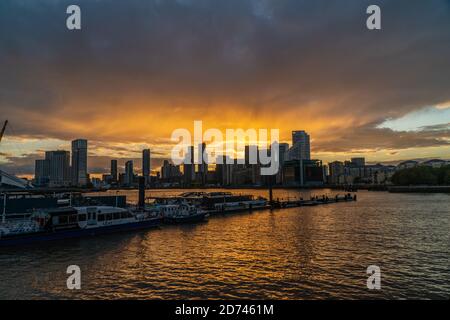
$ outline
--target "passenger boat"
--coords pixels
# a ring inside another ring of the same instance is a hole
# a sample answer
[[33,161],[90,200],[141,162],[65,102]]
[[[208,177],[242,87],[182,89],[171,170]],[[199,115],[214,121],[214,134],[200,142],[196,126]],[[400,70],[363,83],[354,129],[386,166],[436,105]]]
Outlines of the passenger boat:
[[165,197],[159,197],[153,198],[157,204],[163,204],[168,205],[172,204],[187,203],[212,213],[217,212],[217,213],[226,212],[252,210],[266,208],[268,207],[268,203],[266,199],[261,197],[256,198],[252,195],[238,195],[227,192],[187,192],[177,196]]
[[0,224],[0,246],[5,246],[27,244],[38,242],[97,235],[132,230],[145,229],[158,226],[161,221],[161,217],[145,213],[134,214],[128,210],[123,208],[106,206],[100,206],[94,207],[91,206],[87,207],[67,207],[36,211],[29,218],[8,220],[4,223]]
[[192,205],[184,203],[180,204],[176,204],[164,205],[159,206],[159,211],[163,219],[164,223],[172,224],[176,224],[193,223],[205,221],[208,216],[206,212]]

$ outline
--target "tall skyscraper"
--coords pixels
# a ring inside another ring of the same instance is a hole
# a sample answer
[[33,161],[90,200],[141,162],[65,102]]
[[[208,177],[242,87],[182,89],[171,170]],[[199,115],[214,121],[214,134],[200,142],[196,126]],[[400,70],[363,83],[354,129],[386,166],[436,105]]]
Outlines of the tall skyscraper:
[[251,164],[253,165],[259,163],[259,149],[257,145],[248,145],[246,146],[245,147],[245,165],[248,166]]
[[144,149],[142,152],[142,175],[144,176],[146,184],[148,184],[150,179],[151,167],[151,154],[150,149]]
[[302,131],[293,131],[292,134],[292,143],[293,145],[289,152],[289,158],[292,160],[309,160],[311,159],[310,152],[310,136],[305,131],[301,130]]
[[125,165],[125,174],[124,181],[126,185],[130,186],[133,184],[134,180],[134,174],[133,161],[131,160],[129,161],[127,161]]
[[279,157],[280,167],[282,167],[282,166],[286,160],[288,151],[289,149],[289,144],[285,143],[280,143],[279,146]]
[[352,165],[353,165],[357,167],[364,167],[365,165],[365,158],[363,157],[359,157],[361,158],[351,158],[351,161]]
[[69,185],[70,181],[70,152],[66,151],[47,151],[45,154],[45,160],[47,160],[49,164],[49,181],[50,185],[55,186],[65,186]]
[[192,182],[195,176],[194,154],[194,148],[195,147],[191,146],[188,149],[187,153],[185,156],[185,160],[183,165],[184,179],[184,184],[187,186],[191,185]]
[[207,181],[208,167],[207,160],[208,162],[206,151],[205,153],[206,147],[206,143],[203,143],[199,145],[199,149],[198,151],[200,155],[201,162],[198,166],[201,179],[201,183],[204,185]]
[[87,165],[87,152],[88,144],[87,140],[83,139],[79,139],[72,141],[72,163],[71,167],[72,181],[72,185],[83,186],[87,185],[88,180]]
[[117,160],[111,160],[111,172],[112,182],[118,183],[118,169]]

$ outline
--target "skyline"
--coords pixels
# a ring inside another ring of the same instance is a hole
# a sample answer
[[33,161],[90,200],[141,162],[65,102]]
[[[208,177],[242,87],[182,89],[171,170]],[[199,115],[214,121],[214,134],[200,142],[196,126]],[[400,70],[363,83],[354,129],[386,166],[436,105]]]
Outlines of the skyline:
[[[450,79],[444,70],[450,70],[450,23],[447,18],[450,8],[449,1],[377,1],[383,10],[383,30],[372,33],[364,28],[365,9],[370,1],[350,1],[345,7],[326,1],[288,1],[281,3],[274,1],[130,1],[125,4],[111,0],[108,6],[88,1],[74,1],[82,7],[84,29],[75,34],[63,29],[66,1],[40,1],[24,5],[7,0],[0,3],[0,19],[3,23],[0,34],[0,121],[10,119],[10,125],[0,146],[0,167],[7,172],[25,175],[34,173],[34,159],[42,158],[45,150],[70,149],[70,141],[80,136],[89,140],[89,171],[98,172],[107,167],[110,159],[139,160],[142,149],[151,148],[152,158],[167,159],[171,150],[170,133],[177,128],[191,128],[192,121],[200,119],[210,128],[280,128],[280,142],[290,142],[291,131],[301,128],[311,134],[312,157],[325,162],[363,156],[370,162],[387,162],[411,159],[450,158]],[[152,169],[161,164],[152,160]]]

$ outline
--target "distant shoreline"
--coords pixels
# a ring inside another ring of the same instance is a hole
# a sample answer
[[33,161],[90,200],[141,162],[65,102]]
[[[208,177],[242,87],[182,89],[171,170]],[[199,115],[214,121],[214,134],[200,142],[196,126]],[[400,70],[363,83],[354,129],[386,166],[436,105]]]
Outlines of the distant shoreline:
[[[296,187],[290,186],[272,186],[274,190],[284,189],[293,190],[316,190],[325,189],[340,190],[346,192],[356,192],[359,190],[396,193],[450,193],[450,186],[397,186],[375,185],[357,185],[349,186],[327,185],[321,186]],[[81,188],[44,188],[40,189],[18,190],[19,189],[11,190],[0,190],[0,193],[20,193],[39,194],[62,193],[92,193],[112,191],[138,191],[137,186],[132,188],[89,189]],[[219,189],[228,190],[248,189],[263,190],[268,190],[268,186],[227,186],[229,187],[213,186],[204,187],[198,186],[193,187],[150,187],[145,190],[215,190]]]

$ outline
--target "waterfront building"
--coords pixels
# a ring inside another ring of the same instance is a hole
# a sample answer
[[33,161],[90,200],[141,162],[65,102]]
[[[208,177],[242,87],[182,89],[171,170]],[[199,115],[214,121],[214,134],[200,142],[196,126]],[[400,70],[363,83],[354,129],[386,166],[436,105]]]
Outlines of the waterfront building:
[[132,186],[134,182],[134,171],[133,162],[132,160],[125,162],[125,171],[124,180],[124,184],[128,186]]
[[186,186],[190,186],[195,177],[194,152],[194,147],[190,146],[185,156],[185,159],[183,164],[184,184]]
[[150,183],[151,165],[151,153],[150,149],[144,149],[142,152],[142,174],[145,179],[145,183],[148,184]]
[[207,181],[208,167],[207,160],[208,162],[206,151],[206,145],[207,144],[203,143],[198,146],[199,150],[197,151],[199,152],[200,162],[198,166],[199,177],[200,179],[199,181],[201,185],[205,185]]
[[340,161],[335,161],[330,163],[329,164],[329,168],[330,180],[329,182],[333,184],[338,184],[339,182],[339,177],[343,175],[344,173],[344,163]]
[[365,167],[365,158],[363,157],[359,157],[361,158],[351,158],[351,164],[355,167]]
[[78,139],[73,141],[72,142],[72,160],[71,169],[72,185],[77,186],[86,186],[88,182],[87,163],[88,148],[88,144],[87,140],[83,139]]
[[47,151],[45,154],[45,158],[49,163],[49,185],[53,187],[68,186],[70,183],[70,152],[66,151],[59,150],[57,151]]
[[301,130],[299,131],[293,131],[292,134],[292,146],[290,150],[289,151],[289,159],[292,160],[310,160],[311,156],[310,155],[310,136],[305,131]]
[[161,179],[165,182],[176,182],[178,183],[183,175],[181,173],[180,166],[176,165],[174,165],[167,160],[164,160],[163,165],[161,168]]
[[45,159],[40,159],[35,161],[35,184],[38,186],[46,186],[49,184],[50,176],[50,165],[49,160]]
[[297,186],[301,187],[310,186],[321,186],[324,184],[325,180],[323,165],[321,160],[291,160],[285,162],[283,169],[283,180],[285,186]]
[[111,182],[113,183],[117,183],[119,181],[118,178],[118,165],[117,160],[111,160]]

